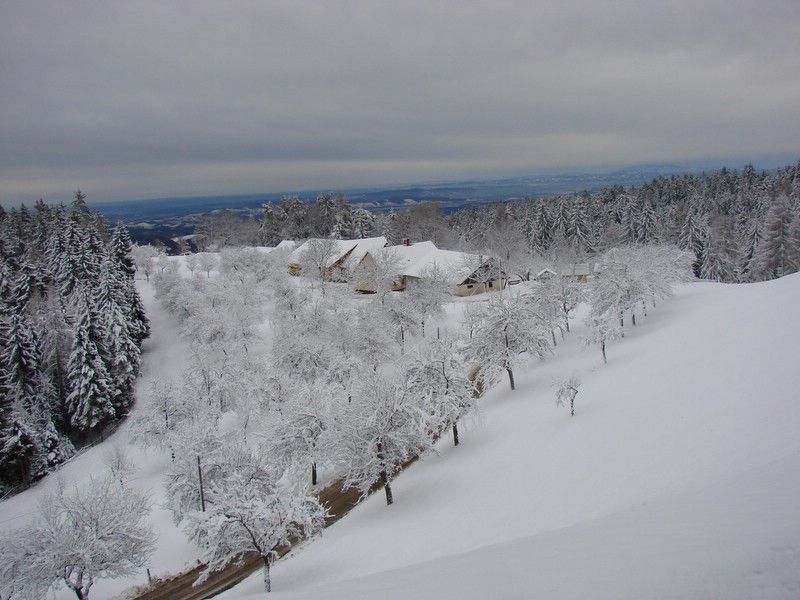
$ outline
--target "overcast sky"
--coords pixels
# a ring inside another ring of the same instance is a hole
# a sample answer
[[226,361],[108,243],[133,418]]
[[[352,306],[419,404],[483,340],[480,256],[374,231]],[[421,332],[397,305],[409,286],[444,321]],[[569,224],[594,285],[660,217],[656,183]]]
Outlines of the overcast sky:
[[597,1],[454,2],[399,0],[389,2],[188,0],[184,2],[3,0],[0,4],[0,201],[66,200],[78,185],[94,200],[325,188],[514,173],[558,167],[686,160],[710,157],[800,153],[800,2],[796,0],[722,0],[601,2]]

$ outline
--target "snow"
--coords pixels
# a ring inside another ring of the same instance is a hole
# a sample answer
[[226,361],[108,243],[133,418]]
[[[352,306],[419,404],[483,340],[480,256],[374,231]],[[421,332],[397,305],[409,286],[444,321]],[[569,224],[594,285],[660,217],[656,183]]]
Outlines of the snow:
[[[573,331],[547,360],[516,371],[517,390],[510,393],[505,379],[482,398],[480,418],[461,426],[461,445],[454,449],[448,435],[436,449],[393,482],[395,505],[387,508],[381,493],[368,499],[350,515],[273,566],[274,598],[346,598],[379,596],[387,598],[522,598],[641,598],[646,597],[795,598],[800,596],[800,513],[796,510],[800,489],[800,406],[796,401],[800,372],[796,367],[800,329],[800,274],[769,282],[745,285],[694,283],[654,309],[634,329],[626,322],[625,338],[608,345],[609,365],[603,365],[599,350],[581,348],[581,313],[573,322]],[[160,539],[149,567],[155,576],[179,573],[200,555],[164,508],[163,473],[170,463],[168,454],[130,446],[127,421],[107,442],[87,450],[29,490],[0,503],[0,532],[20,526],[32,517],[37,500],[61,479],[70,487],[105,471],[104,455],[114,443],[124,445],[138,469],[130,485],[148,492],[154,506],[150,520]],[[152,379],[173,376],[185,368],[187,349],[172,318],[155,302],[150,284],[137,282],[152,325],[152,337],[146,341],[134,412],[149,395]],[[574,375],[581,381],[574,418],[555,404],[553,382]],[[144,572],[131,579],[99,580],[92,589],[92,598],[107,599],[147,580]],[[263,598],[261,575],[256,574],[222,598]],[[454,328],[461,311],[481,297],[447,303],[447,316],[436,325]],[[53,597],[70,598],[64,587]]]
[[[337,263],[341,258],[349,253],[348,262],[353,265],[357,265],[366,253],[384,247],[387,243],[387,238],[382,237],[378,237],[348,240],[334,240],[336,243],[336,249],[331,255],[326,266],[329,267]],[[289,256],[289,264],[299,264],[304,254],[311,244],[316,238],[311,238],[295,248]]]
[[402,245],[390,246],[374,251],[373,254],[385,254],[391,258],[394,267],[397,271],[396,275],[405,275],[409,269],[419,261],[427,261],[438,249],[432,241],[426,241],[407,245]]
[[437,248],[431,240],[407,245],[392,246],[377,250],[378,253],[384,251],[392,257],[398,275],[419,278],[424,277],[427,272],[434,268],[440,269],[451,285],[459,285],[476,270],[482,263],[481,256]]
[[290,251],[297,247],[298,242],[291,240],[281,240],[275,248],[279,250]]
[[[147,493],[153,505],[149,520],[159,537],[157,549],[149,563],[153,576],[163,576],[181,571],[199,556],[199,551],[173,523],[171,513],[160,505],[166,502],[162,476],[170,461],[168,454],[155,451],[145,451],[129,443],[129,419],[105,442],[85,450],[72,459],[55,473],[48,476],[29,489],[0,503],[0,531],[4,532],[22,526],[32,518],[38,501],[43,495],[55,489],[59,478],[69,490],[74,485],[80,485],[108,471],[104,461],[105,455],[115,443],[123,446],[137,469],[130,479],[130,486]],[[136,384],[137,405],[133,406],[132,413],[149,397],[151,381],[158,377],[166,379],[185,367],[187,347],[183,344],[172,317],[154,300],[151,286],[142,281],[136,281],[151,323],[151,336],[144,344],[141,373]],[[111,598],[125,588],[147,583],[146,573],[142,571],[137,577],[113,580],[99,579],[91,589],[91,597],[95,599]],[[74,598],[74,594],[63,587],[54,596],[59,599]]]
[[423,277],[428,269],[437,268],[444,274],[449,284],[456,285],[460,284],[479,268],[482,262],[481,256],[450,250],[436,249],[436,252],[428,256],[427,260],[419,261],[412,266],[405,275],[412,277]]
[[[480,423],[461,432],[461,445],[454,449],[449,438],[439,441],[438,450],[413,466],[393,482],[395,504],[389,508],[377,493],[350,514],[273,567],[274,598],[337,598],[368,597],[483,598],[487,597],[618,598],[669,597],[692,598],[796,598],[800,593],[800,512],[796,511],[800,484],[800,406],[796,401],[800,378],[797,362],[800,333],[800,274],[769,282],[737,286],[707,283],[685,285],[674,299],[662,303],[634,328],[626,324],[626,337],[609,345],[607,366],[598,351],[580,349],[581,325],[577,325],[551,358],[519,372],[514,393],[503,382],[484,395]],[[553,381],[573,374],[582,381],[574,418],[554,403]],[[263,598],[258,574],[221,596],[225,598]]]

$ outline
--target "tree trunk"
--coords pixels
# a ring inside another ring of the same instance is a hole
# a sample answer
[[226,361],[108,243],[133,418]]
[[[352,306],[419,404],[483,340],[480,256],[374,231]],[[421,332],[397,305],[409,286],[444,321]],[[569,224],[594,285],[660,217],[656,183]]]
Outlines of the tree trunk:
[[392,492],[386,471],[381,471],[381,478],[383,485],[385,493],[387,505],[393,505],[393,496]]
[[575,413],[574,406],[574,395],[570,400],[570,404],[571,416],[573,416],[573,418]]
[[553,340],[554,347],[558,346],[557,345],[557,343],[555,335],[554,330],[551,330],[552,342]]
[[421,332],[423,339],[425,336],[425,321],[426,320],[422,319],[421,324]]
[[201,507],[201,512],[205,512],[205,502],[203,481],[201,464],[201,460],[199,455],[197,455],[197,463],[199,483],[199,487]]
[[514,376],[511,368],[506,368],[509,378],[510,386],[512,391],[515,390],[515,385]]
[[604,363],[607,363],[605,341],[602,341],[601,344],[601,349],[603,357]]
[[[391,505],[393,502],[393,497],[392,492],[389,481],[387,472],[384,467],[380,474],[380,480],[384,488],[386,499],[387,505]],[[379,461],[383,464],[384,457],[383,459],[382,443],[378,442],[376,450],[377,450],[377,457]]]
[[459,444],[459,436],[458,432],[457,423],[453,423],[452,429],[453,435],[454,446],[460,445]]
[[316,485],[317,483],[317,466],[315,462],[312,462],[312,467],[311,471],[312,479],[312,485]]
[[270,556],[262,556],[263,566],[263,575],[265,590],[267,593],[271,592],[270,564],[271,560]]
[[636,326],[636,319],[635,312],[632,312],[631,318],[633,327],[634,326]]

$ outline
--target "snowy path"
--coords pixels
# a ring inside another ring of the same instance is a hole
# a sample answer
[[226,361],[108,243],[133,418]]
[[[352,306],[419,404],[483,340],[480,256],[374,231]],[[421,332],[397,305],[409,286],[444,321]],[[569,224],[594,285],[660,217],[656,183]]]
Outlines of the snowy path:
[[[797,597],[800,523],[794,500],[800,487],[800,471],[795,466],[800,455],[800,404],[796,402],[800,379],[796,363],[800,350],[800,274],[772,282],[742,286],[699,283],[684,288],[676,298],[662,304],[635,328],[626,327],[626,338],[609,346],[609,365],[603,365],[599,350],[579,349],[580,326],[559,347],[554,357],[519,374],[517,391],[509,393],[505,380],[484,396],[482,426],[464,432],[458,449],[443,440],[439,455],[431,455],[398,477],[394,485],[395,505],[388,509],[379,495],[371,498],[318,539],[274,566],[273,581],[275,598],[370,597],[378,590],[385,598],[416,597],[593,597],[596,585],[599,597],[710,597],[703,591],[743,589],[739,596]],[[575,372],[583,382],[574,419],[553,404],[552,379]],[[261,583],[257,574],[223,598],[261,597]],[[539,562],[552,572],[536,581]],[[533,595],[516,587],[514,581],[533,586]],[[509,548],[524,554],[514,560],[508,559]]]
[[[194,561],[199,554],[172,522],[171,513],[160,506],[164,499],[162,475],[169,462],[169,456],[158,451],[145,451],[129,444],[130,421],[126,421],[108,440],[81,453],[58,471],[42,480],[29,490],[0,503],[0,530],[12,529],[27,523],[34,513],[36,503],[41,496],[55,487],[59,478],[68,487],[77,485],[104,471],[103,457],[108,448],[118,443],[126,448],[137,469],[132,478],[131,485],[146,492],[154,505],[150,520],[159,538],[158,547],[150,562],[152,575],[164,575],[180,571],[186,564]],[[134,414],[139,404],[149,396],[151,383],[156,378],[169,378],[180,372],[186,364],[187,346],[180,336],[172,318],[154,299],[152,286],[142,281],[137,282],[151,325],[151,337],[145,341],[141,372],[136,385],[137,404],[131,409]],[[147,583],[146,575],[144,571],[136,576],[123,580],[98,580],[91,590],[91,597],[98,600],[111,598],[128,587]],[[55,598],[75,598],[65,588],[55,594]]]

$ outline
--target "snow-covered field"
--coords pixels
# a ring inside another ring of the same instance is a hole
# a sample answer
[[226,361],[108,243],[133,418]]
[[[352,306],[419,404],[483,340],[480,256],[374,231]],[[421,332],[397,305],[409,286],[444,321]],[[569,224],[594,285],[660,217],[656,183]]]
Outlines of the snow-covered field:
[[[599,351],[578,348],[579,326],[557,349],[554,357],[521,373],[514,393],[503,382],[484,396],[481,423],[462,435],[462,445],[453,449],[449,438],[439,442],[439,452],[414,465],[394,482],[395,505],[387,507],[380,493],[272,569],[274,598],[795,598],[800,597],[800,407],[800,274],[772,282],[735,286],[699,282],[686,287],[609,347],[609,365],[603,365]],[[582,381],[574,418],[553,403],[552,379],[574,372]],[[229,598],[264,597],[258,573],[222,597]]]
[[[580,348],[580,314],[571,333],[550,358],[518,373],[516,391],[510,393],[505,379],[483,397],[481,419],[462,430],[461,445],[454,449],[448,436],[437,449],[394,481],[395,505],[386,507],[382,493],[370,498],[353,513],[273,567],[275,598],[530,598],[800,598],[800,408],[800,310],[800,274],[772,282],[735,286],[698,282],[683,288],[608,348],[609,365],[603,365],[599,350]],[[32,516],[36,500],[60,478],[68,487],[104,470],[103,455],[112,444],[124,444],[139,468],[131,484],[148,491],[155,507],[150,519],[159,535],[158,549],[150,562],[154,576],[177,572],[200,556],[165,511],[162,475],[170,460],[166,454],[129,445],[128,422],[107,442],[89,450],[29,490],[0,504],[0,531],[19,526]],[[146,400],[152,379],[177,373],[185,364],[187,349],[169,315],[154,301],[151,286],[139,281],[154,335],[147,342],[136,396]],[[553,380],[573,373],[582,381],[574,418],[554,404]],[[92,598],[110,598],[147,579],[144,572],[129,580],[99,580],[92,589]],[[222,596],[226,598],[264,597],[259,574]],[[451,303],[441,325],[452,327],[465,303]],[[72,597],[63,589],[56,598]]]

